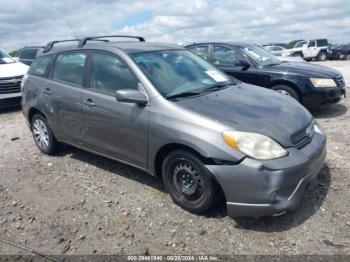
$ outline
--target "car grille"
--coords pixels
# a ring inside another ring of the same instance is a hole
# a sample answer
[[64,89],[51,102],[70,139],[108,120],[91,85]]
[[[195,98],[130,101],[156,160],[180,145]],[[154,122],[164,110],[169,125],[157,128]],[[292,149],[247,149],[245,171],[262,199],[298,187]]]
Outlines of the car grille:
[[341,76],[338,76],[334,79],[338,87],[344,88],[345,86],[345,82],[343,78],[343,76],[339,75]]
[[312,122],[312,123],[293,134],[290,139],[292,144],[299,149],[303,148],[306,145],[312,140],[314,133],[314,122]]
[[14,77],[0,78],[0,94],[4,94],[21,92],[21,85],[22,77],[24,76],[16,76]]

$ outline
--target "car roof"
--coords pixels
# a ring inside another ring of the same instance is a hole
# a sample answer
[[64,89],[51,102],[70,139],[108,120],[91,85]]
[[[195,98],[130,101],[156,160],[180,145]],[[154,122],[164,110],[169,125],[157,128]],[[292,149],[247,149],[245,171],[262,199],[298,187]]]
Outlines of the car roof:
[[25,46],[27,47],[23,47],[17,50],[30,49],[40,49],[45,47],[43,46]]
[[240,48],[241,47],[253,46],[254,44],[247,43],[241,42],[227,42],[223,41],[225,42],[206,42],[194,43],[186,46],[186,47],[198,45],[203,45],[207,44],[207,45],[209,44],[213,45],[217,44],[218,45],[228,45]]
[[126,53],[134,53],[145,52],[165,50],[172,50],[176,49],[181,50],[185,48],[172,44],[152,42],[123,41],[113,42],[94,41],[90,41],[83,46],[84,47],[79,48],[77,43],[73,45],[71,44],[52,48],[50,51],[45,53],[41,51],[39,56],[49,54],[60,52],[69,51],[74,51],[88,49],[94,49],[101,50],[112,51],[116,49],[120,50]]

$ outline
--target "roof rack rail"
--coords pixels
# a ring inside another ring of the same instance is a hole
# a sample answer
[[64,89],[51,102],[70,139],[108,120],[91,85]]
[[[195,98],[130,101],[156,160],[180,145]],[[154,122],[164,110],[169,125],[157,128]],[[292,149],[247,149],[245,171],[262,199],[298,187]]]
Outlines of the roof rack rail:
[[43,53],[47,53],[48,52],[52,49],[54,45],[58,43],[65,42],[80,41],[80,39],[71,39],[67,40],[63,40],[51,41],[48,43],[47,44],[44,49],[43,52]]
[[[89,37],[84,38],[80,40],[78,47],[80,48],[84,46],[85,45],[87,41],[92,40],[96,40],[100,38],[108,38],[113,37],[128,38],[132,38],[137,39],[141,42],[145,42],[145,39],[143,37],[137,36],[118,35],[104,35],[106,36]],[[110,41],[106,40],[104,41],[108,42]]]

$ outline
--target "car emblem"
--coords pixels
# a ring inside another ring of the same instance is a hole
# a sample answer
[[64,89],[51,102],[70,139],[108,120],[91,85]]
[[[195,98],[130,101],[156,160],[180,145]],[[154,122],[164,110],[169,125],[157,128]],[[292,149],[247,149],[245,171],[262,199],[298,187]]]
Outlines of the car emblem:
[[12,79],[8,81],[11,83],[16,84],[20,82],[20,79]]
[[309,138],[311,136],[312,132],[312,130],[313,126],[311,126],[307,128],[306,130],[306,134]]

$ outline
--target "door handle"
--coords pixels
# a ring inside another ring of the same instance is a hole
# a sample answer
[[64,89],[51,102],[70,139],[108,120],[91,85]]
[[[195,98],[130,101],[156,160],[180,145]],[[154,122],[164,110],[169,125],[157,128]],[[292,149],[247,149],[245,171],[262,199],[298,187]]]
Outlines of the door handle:
[[47,95],[51,95],[52,93],[51,89],[50,88],[46,88],[44,91],[44,94]]
[[83,103],[83,104],[89,107],[92,107],[96,105],[93,101],[92,99],[88,99],[84,102]]

